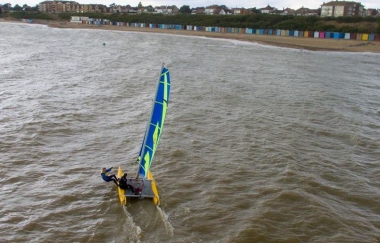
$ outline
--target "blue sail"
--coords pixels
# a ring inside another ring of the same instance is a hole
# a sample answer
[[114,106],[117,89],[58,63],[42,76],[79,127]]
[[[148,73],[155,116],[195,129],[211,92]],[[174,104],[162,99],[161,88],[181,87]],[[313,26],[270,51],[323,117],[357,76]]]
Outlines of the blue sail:
[[139,155],[137,160],[139,164],[137,176],[146,179],[156,150],[159,142],[163,127],[167,111],[170,93],[170,77],[169,70],[163,66],[160,75],[155,98],[151,115],[146,131],[142,145],[140,150]]

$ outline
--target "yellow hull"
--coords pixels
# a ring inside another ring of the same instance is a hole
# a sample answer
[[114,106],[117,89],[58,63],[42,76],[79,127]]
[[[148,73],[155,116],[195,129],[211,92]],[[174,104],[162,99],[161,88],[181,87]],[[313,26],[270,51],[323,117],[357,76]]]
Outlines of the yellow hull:
[[152,192],[153,190],[154,196],[153,201],[156,206],[160,205],[160,200],[157,188],[156,183],[151,172],[149,170],[147,178],[151,180],[152,180],[151,186],[152,188]]
[[[145,195],[145,197],[152,198],[155,205],[160,205],[160,200],[158,192],[156,183],[151,172],[149,170],[147,177],[148,181],[150,182],[150,186],[149,187],[146,183],[145,186],[145,188],[151,188],[151,192],[148,194],[150,194],[148,197],[145,193],[143,196]],[[129,193],[127,195],[125,190],[118,187],[117,189],[120,202],[121,205],[126,205],[127,203],[127,197],[140,197]],[[124,175],[123,174],[121,167],[119,166],[117,175],[119,179],[120,178]],[[131,180],[135,180],[137,179],[133,179]],[[141,179],[139,179],[140,181],[141,183]],[[153,194],[151,194],[152,193],[153,191]]]
[[[120,188],[121,187],[117,187],[118,190],[118,194],[121,205],[126,205],[127,201],[127,199],[125,195],[125,190]],[[124,175],[123,174],[121,167],[119,166],[117,175],[119,179],[120,178]]]

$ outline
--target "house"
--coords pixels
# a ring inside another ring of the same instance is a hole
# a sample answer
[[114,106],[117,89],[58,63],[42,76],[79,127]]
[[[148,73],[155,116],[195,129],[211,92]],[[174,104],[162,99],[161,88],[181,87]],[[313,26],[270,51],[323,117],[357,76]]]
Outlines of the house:
[[231,15],[232,13],[233,12],[229,9],[224,7],[219,7],[215,9],[213,14],[218,15]]
[[219,6],[217,5],[210,5],[212,6],[207,6],[204,11],[204,13],[209,15],[213,15],[215,11]]
[[137,8],[139,7],[132,7],[128,8],[128,13],[133,14],[137,14],[139,9]]
[[243,8],[232,8],[231,11],[233,15],[241,15],[250,14],[252,13],[251,10]]
[[158,6],[154,8],[154,13],[161,14],[172,14],[174,13],[176,8],[177,8],[178,11],[178,8],[177,7],[173,6]]
[[327,3],[323,3],[321,6],[321,17],[328,17],[333,16],[331,17],[348,16],[363,16],[364,14],[364,7],[360,2],[344,1],[332,1]]
[[196,7],[198,8],[194,8],[191,10],[191,14],[204,14],[205,10],[205,8],[203,7]]
[[295,11],[295,15],[300,16],[317,16],[318,14],[318,10],[314,9],[311,9],[302,7],[300,8]]
[[364,10],[364,15],[367,16],[376,16],[378,12],[376,9],[371,9],[373,8]]
[[227,15],[232,14],[232,11],[224,5],[219,6],[217,5],[212,5],[205,8],[204,13],[210,15]]
[[129,6],[114,5],[116,6],[112,6],[110,10],[111,12],[116,13],[127,13],[129,8],[127,7]]
[[9,3],[6,3],[1,6],[2,10],[3,11],[7,11],[11,9],[12,7],[13,6]]
[[273,7],[272,7],[269,5],[268,5],[264,8],[258,9],[262,12],[260,13],[266,14],[264,13],[268,14],[271,13],[277,9]]
[[289,8],[285,8],[284,10],[283,8],[283,14],[281,15],[295,15],[296,13],[297,12],[293,9]]

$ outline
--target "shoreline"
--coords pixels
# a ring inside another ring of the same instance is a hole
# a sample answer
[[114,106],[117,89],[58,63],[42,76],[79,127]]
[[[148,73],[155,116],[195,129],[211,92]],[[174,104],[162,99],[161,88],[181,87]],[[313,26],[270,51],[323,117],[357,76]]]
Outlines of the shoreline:
[[[374,41],[349,40],[343,39],[330,39],[310,38],[285,36],[269,35],[245,34],[198,31],[180,30],[172,29],[144,28],[124,26],[103,25],[99,26],[59,21],[35,20],[34,24],[42,24],[54,28],[94,29],[107,30],[127,31],[140,32],[155,33],[205,37],[212,38],[217,38],[237,40],[256,43],[264,45],[314,51],[348,52],[357,52],[380,53],[380,41]],[[5,22],[24,23],[16,20],[0,19],[0,22]]]

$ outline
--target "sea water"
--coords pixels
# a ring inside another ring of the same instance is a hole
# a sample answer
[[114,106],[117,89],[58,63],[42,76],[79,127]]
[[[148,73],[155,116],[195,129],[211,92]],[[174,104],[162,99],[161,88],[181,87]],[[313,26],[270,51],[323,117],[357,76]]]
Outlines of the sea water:
[[[2,174],[0,181],[0,237],[3,242],[374,242],[380,241],[380,68],[380,55],[367,53],[315,52],[274,47],[239,41],[147,33],[73,29],[56,29],[41,25],[0,23],[0,166]],[[119,167],[133,175],[137,169],[135,163],[145,131],[162,61],[170,69],[172,81],[171,95],[165,127],[151,168],[157,182],[162,204],[157,209],[150,200],[131,200],[125,209],[119,205],[115,184],[103,182],[100,176],[101,167]]]

